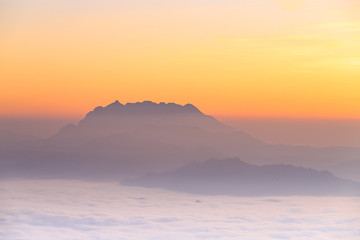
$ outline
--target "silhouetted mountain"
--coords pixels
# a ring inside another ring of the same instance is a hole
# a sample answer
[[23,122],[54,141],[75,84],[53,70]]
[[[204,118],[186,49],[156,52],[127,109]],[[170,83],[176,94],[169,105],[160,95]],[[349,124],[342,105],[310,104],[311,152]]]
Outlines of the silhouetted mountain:
[[47,139],[21,141],[11,145],[3,145],[0,152],[0,176],[29,177],[86,178],[116,179],[139,175],[152,171],[165,171],[174,169],[195,161],[205,161],[210,158],[217,158],[238,157],[249,163],[262,164],[271,164],[286,163],[298,166],[308,167],[320,170],[326,169],[344,178],[359,179],[360,164],[357,164],[360,154],[360,148],[314,148],[303,146],[271,145],[260,141],[240,131],[236,131],[213,118],[204,114],[192,105],[188,104],[184,106],[172,103],[156,103],[150,102],[128,103],[124,105],[117,101],[105,107],[97,107],[86,115],[77,125],[71,124],[63,128],[55,135]]
[[246,163],[236,158],[218,160],[214,159],[201,163],[192,163],[178,169],[169,172],[148,174],[142,177],[123,181],[122,184],[126,185],[165,189],[190,193],[212,195],[229,195],[252,196],[287,195],[314,195],[318,196],[331,195],[351,195],[355,196],[360,195],[360,183],[347,180],[339,179],[327,171],[319,171],[286,165],[271,165],[257,166]]
[[233,130],[231,128],[222,124],[212,117],[202,114],[197,108],[190,104],[180,105],[173,103],[164,103],[162,102],[158,104],[150,101],[122,104],[118,101],[115,102],[105,107],[98,106],[92,111],[88,113],[84,119],[79,122],[78,126],[72,125],[67,126],[59,131],[52,139],[60,139],[64,140],[73,139],[80,139],[78,140],[107,136],[123,132],[136,131],[148,128],[157,128],[188,127],[199,128],[206,131],[215,132],[228,132]]
[[186,114],[205,115],[199,111],[196,107],[190,104],[187,104],[183,106],[173,103],[166,103],[162,102],[158,104],[150,101],[139,102],[133,103],[128,103],[124,105],[117,100],[113,103],[112,103],[105,107],[100,107],[102,106],[97,107],[92,111],[88,113],[83,121],[89,120],[89,118],[102,116],[133,115],[153,115],[166,114],[164,115],[173,114],[179,114],[181,115]]

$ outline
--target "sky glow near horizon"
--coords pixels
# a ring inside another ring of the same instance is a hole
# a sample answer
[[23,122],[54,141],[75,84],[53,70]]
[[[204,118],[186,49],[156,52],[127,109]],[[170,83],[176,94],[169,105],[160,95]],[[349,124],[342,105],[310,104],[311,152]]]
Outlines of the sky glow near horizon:
[[178,1],[146,0],[130,1],[89,1],[19,0],[15,1],[1,1],[0,6],[0,77],[2,86],[0,92],[0,115],[14,117],[80,117],[97,105],[106,105],[116,99],[123,103],[146,100],[173,102],[181,104],[191,103],[210,115],[234,116],[360,118],[359,102],[360,76],[360,2],[355,0],[277,1],[264,0],[248,1]]

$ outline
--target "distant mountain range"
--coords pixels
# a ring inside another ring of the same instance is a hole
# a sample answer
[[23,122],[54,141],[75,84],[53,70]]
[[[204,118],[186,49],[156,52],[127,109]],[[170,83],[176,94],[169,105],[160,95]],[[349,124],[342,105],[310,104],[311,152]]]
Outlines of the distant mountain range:
[[190,104],[184,106],[172,103],[164,103],[162,102],[158,104],[148,101],[133,103],[122,104],[118,101],[115,102],[105,107],[97,107],[86,115],[84,119],[80,121],[78,125],[69,125],[61,130],[54,136],[50,139],[62,140],[77,139],[77,140],[92,139],[117,134],[115,133],[133,132],[138,135],[140,131],[167,130],[183,128],[198,128],[206,131],[215,132],[229,132],[233,130],[229,127],[222,124],[212,117],[203,114],[194,106]]
[[213,118],[204,114],[194,106],[190,104],[184,106],[172,103],[155,103],[150,101],[122,104],[116,101],[105,107],[97,107],[89,113],[76,125],[71,124],[61,129],[52,137],[45,139],[33,139],[22,136],[2,137],[0,131],[0,177],[68,178],[117,180],[131,177],[140,176],[149,172],[161,172],[173,170],[192,162],[202,162],[212,158],[224,159],[230,157],[237,157],[251,164],[288,164],[321,170],[325,169],[342,178],[347,178],[360,181],[360,148],[335,147],[331,148],[314,148],[305,146],[271,145],[258,140],[241,131],[236,131]]
[[335,196],[360,196],[360,183],[347,180],[340,179],[336,177],[328,171],[319,171],[283,164],[258,166],[246,163],[237,158],[229,159],[213,159],[200,163],[192,163],[178,169],[161,173],[154,173],[133,179],[129,179],[122,182],[124,185],[148,187],[153,188],[161,188],[171,190],[196,194],[215,195],[258,196],[281,195],[301,195],[324,196],[330,195]]

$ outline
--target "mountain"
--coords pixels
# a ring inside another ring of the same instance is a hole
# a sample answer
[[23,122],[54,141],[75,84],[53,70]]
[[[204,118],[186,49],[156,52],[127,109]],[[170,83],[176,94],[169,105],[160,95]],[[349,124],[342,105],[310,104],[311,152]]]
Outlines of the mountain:
[[122,104],[118,100],[105,107],[97,107],[86,115],[84,119],[79,122],[78,126],[73,125],[69,125],[59,131],[52,139],[76,139],[80,140],[85,138],[90,139],[112,135],[117,133],[146,131],[150,129],[163,129],[167,131],[176,128],[199,128],[206,131],[215,132],[229,132],[233,130],[229,127],[222,124],[212,117],[204,114],[191,104],[187,104],[183,106],[173,103],[166,103],[162,102],[158,104],[150,101]]
[[320,171],[287,165],[269,165],[259,166],[246,163],[237,158],[221,159],[213,159],[200,163],[191,163],[181,168],[166,172],[149,174],[138,178],[125,180],[121,184],[133,186],[139,186],[153,188],[162,188],[170,190],[196,194],[215,195],[259,196],[282,195],[303,195],[324,196],[328,195],[335,196],[360,196],[360,183],[347,180],[340,179],[336,177],[328,171]]
[[149,172],[169,171],[195,161],[205,161],[211,158],[219,158],[238,157],[247,162],[260,165],[284,163],[321,170],[327,169],[338,176],[355,180],[360,180],[360,148],[335,147],[331,148],[314,148],[305,146],[271,145],[258,140],[241,131],[237,131],[221,123],[214,118],[203,113],[192,104],[180,105],[173,103],[155,103],[150,101],[122,104],[116,101],[104,107],[97,107],[86,115],[78,124],[71,124],[61,129],[52,137],[45,139],[35,139],[18,142],[2,147],[0,153],[0,177],[31,177],[96,179],[117,180],[132,176],[139,176]]

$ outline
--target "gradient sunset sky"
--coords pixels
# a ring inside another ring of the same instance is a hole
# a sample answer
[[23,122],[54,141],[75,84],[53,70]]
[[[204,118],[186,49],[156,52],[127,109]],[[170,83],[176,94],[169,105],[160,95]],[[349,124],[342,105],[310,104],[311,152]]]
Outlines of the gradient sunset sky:
[[151,0],[2,0],[0,6],[0,116],[11,117],[80,117],[97,105],[106,105],[117,99],[122,103],[146,100],[172,102],[181,104],[192,103],[208,114],[219,116],[341,118],[360,118],[360,1],[356,0],[188,0],[179,1]]

